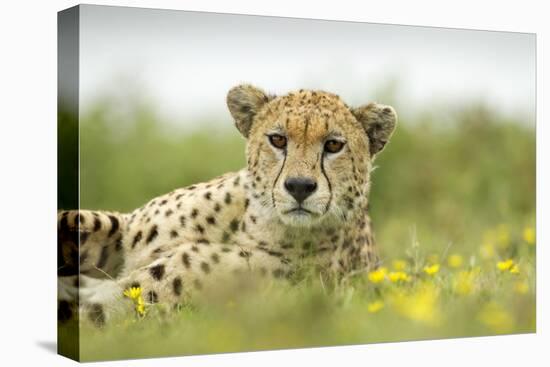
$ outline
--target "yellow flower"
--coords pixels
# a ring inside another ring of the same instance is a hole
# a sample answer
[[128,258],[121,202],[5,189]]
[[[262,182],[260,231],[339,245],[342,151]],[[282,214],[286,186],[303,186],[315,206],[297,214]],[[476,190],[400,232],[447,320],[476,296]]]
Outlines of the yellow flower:
[[534,229],[530,227],[526,227],[523,232],[523,238],[526,243],[530,245],[531,245],[535,244],[535,233]]
[[489,303],[483,307],[478,315],[478,319],[487,326],[495,332],[500,333],[506,333],[512,331],[515,323],[513,318],[511,314],[496,303]]
[[382,301],[378,300],[371,303],[368,303],[367,308],[368,312],[371,313],[376,313],[380,311],[380,310],[384,308],[384,304]]
[[378,283],[382,282],[385,278],[387,272],[387,268],[381,267],[377,269],[368,273],[368,279],[373,283]]
[[510,271],[514,265],[514,261],[512,259],[508,259],[506,260],[497,262],[497,268],[503,272],[508,271]]
[[135,309],[139,316],[143,316],[145,313],[145,305],[144,301],[142,297],[142,289],[139,287],[131,287],[131,288],[124,290],[123,294],[124,296],[129,298],[133,301],[135,308]]
[[502,272],[509,272],[512,274],[516,274],[516,275],[520,273],[519,265],[515,263],[512,259],[508,259],[504,261],[497,262],[497,268]]
[[145,306],[142,302],[135,305],[136,312],[141,316],[143,316],[145,313]]
[[426,274],[430,275],[434,275],[439,271],[440,267],[440,265],[438,264],[432,264],[434,265],[426,266],[423,269],[423,270]]
[[407,263],[405,260],[395,259],[397,260],[393,260],[392,264],[394,269],[397,271],[403,271],[406,269]]
[[125,296],[133,300],[135,300],[141,297],[141,293],[142,291],[140,287],[132,287],[128,289],[127,289],[123,292],[124,296]]
[[430,285],[426,285],[414,293],[408,294],[401,292],[396,293],[390,298],[395,309],[399,314],[413,320],[429,324],[434,324],[438,323],[441,317],[441,312],[438,303],[438,293],[436,288]]
[[401,271],[398,271],[394,272],[390,272],[388,275],[389,280],[394,283],[401,281],[408,282],[406,281],[410,281],[410,276],[405,272]]
[[519,294],[527,294],[529,290],[529,286],[527,282],[523,281],[519,281],[515,283],[514,284],[514,291]]
[[448,259],[448,263],[449,267],[453,268],[457,268],[461,267],[463,263],[463,259],[461,255],[457,254],[452,254],[454,255],[450,255]]

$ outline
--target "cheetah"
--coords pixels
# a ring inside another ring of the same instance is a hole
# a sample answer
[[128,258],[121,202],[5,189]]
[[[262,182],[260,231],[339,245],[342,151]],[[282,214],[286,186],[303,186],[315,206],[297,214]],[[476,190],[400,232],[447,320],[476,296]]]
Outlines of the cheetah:
[[377,267],[378,257],[368,209],[368,198],[373,161],[390,139],[397,122],[397,115],[392,107],[376,103],[351,108],[336,95],[325,91],[300,90],[281,96],[270,95],[253,86],[245,84],[232,88],[227,94],[227,105],[237,128],[247,141],[246,148],[247,166],[240,171],[223,175],[210,181],[178,189],[154,199],[130,213],[80,210],[60,211],[58,215],[58,318],[63,321],[75,315],[84,315],[100,326],[129,302],[123,295],[125,288],[140,287],[146,304],[160,303],[176,306],[207,288],[226,283],[233,273],[245,273],[247,277],[288,278],[306,258],[322,272],[342,275]]

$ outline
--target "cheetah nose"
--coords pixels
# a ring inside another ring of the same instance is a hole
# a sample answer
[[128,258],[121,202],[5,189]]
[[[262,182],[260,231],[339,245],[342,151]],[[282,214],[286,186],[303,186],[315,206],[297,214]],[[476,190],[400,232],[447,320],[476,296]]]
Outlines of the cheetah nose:
[[290,177],[285,180],[284,185],[286,190],[294,197],[296,201],[300,204],[317,189],[317,183],[313,179],[304,177]]

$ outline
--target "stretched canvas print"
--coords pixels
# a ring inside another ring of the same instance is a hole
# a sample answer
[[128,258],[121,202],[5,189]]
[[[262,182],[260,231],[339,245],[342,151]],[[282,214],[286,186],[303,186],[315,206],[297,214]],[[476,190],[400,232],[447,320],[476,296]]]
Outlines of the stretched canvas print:
[[535,34],[530,34],[102,6],[82,5],[59,12],[58,189],[58,346],[60,355],[84,361],[282,349],[535,332]]

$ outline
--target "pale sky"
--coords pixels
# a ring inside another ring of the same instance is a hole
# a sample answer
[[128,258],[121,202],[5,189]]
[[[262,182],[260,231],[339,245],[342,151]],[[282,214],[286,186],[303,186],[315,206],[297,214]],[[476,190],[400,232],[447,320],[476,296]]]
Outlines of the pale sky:
[[526,123],[533,123],[535,107],[535,34],[481,31],[314,20],[96,6],[85,5],[80,10],[80,91],[81,107],[84,112],[95,99],[108,95],[117,96],[117,101],[131,101],[130,95],[143,95],[161,115],[177,123],[191,124],[201,118],[215,117],[230,118],[224,102],[228,88],[246,81],[275,94],[301,88],[324,89],[338,94],[349,104],[355,105],[369,102],[381,96],[379,89],[394,80],[401,82],[395,102],[405,114],[427,109],[434,105],[459,104],[483,101],[507,113],[527,116]]

